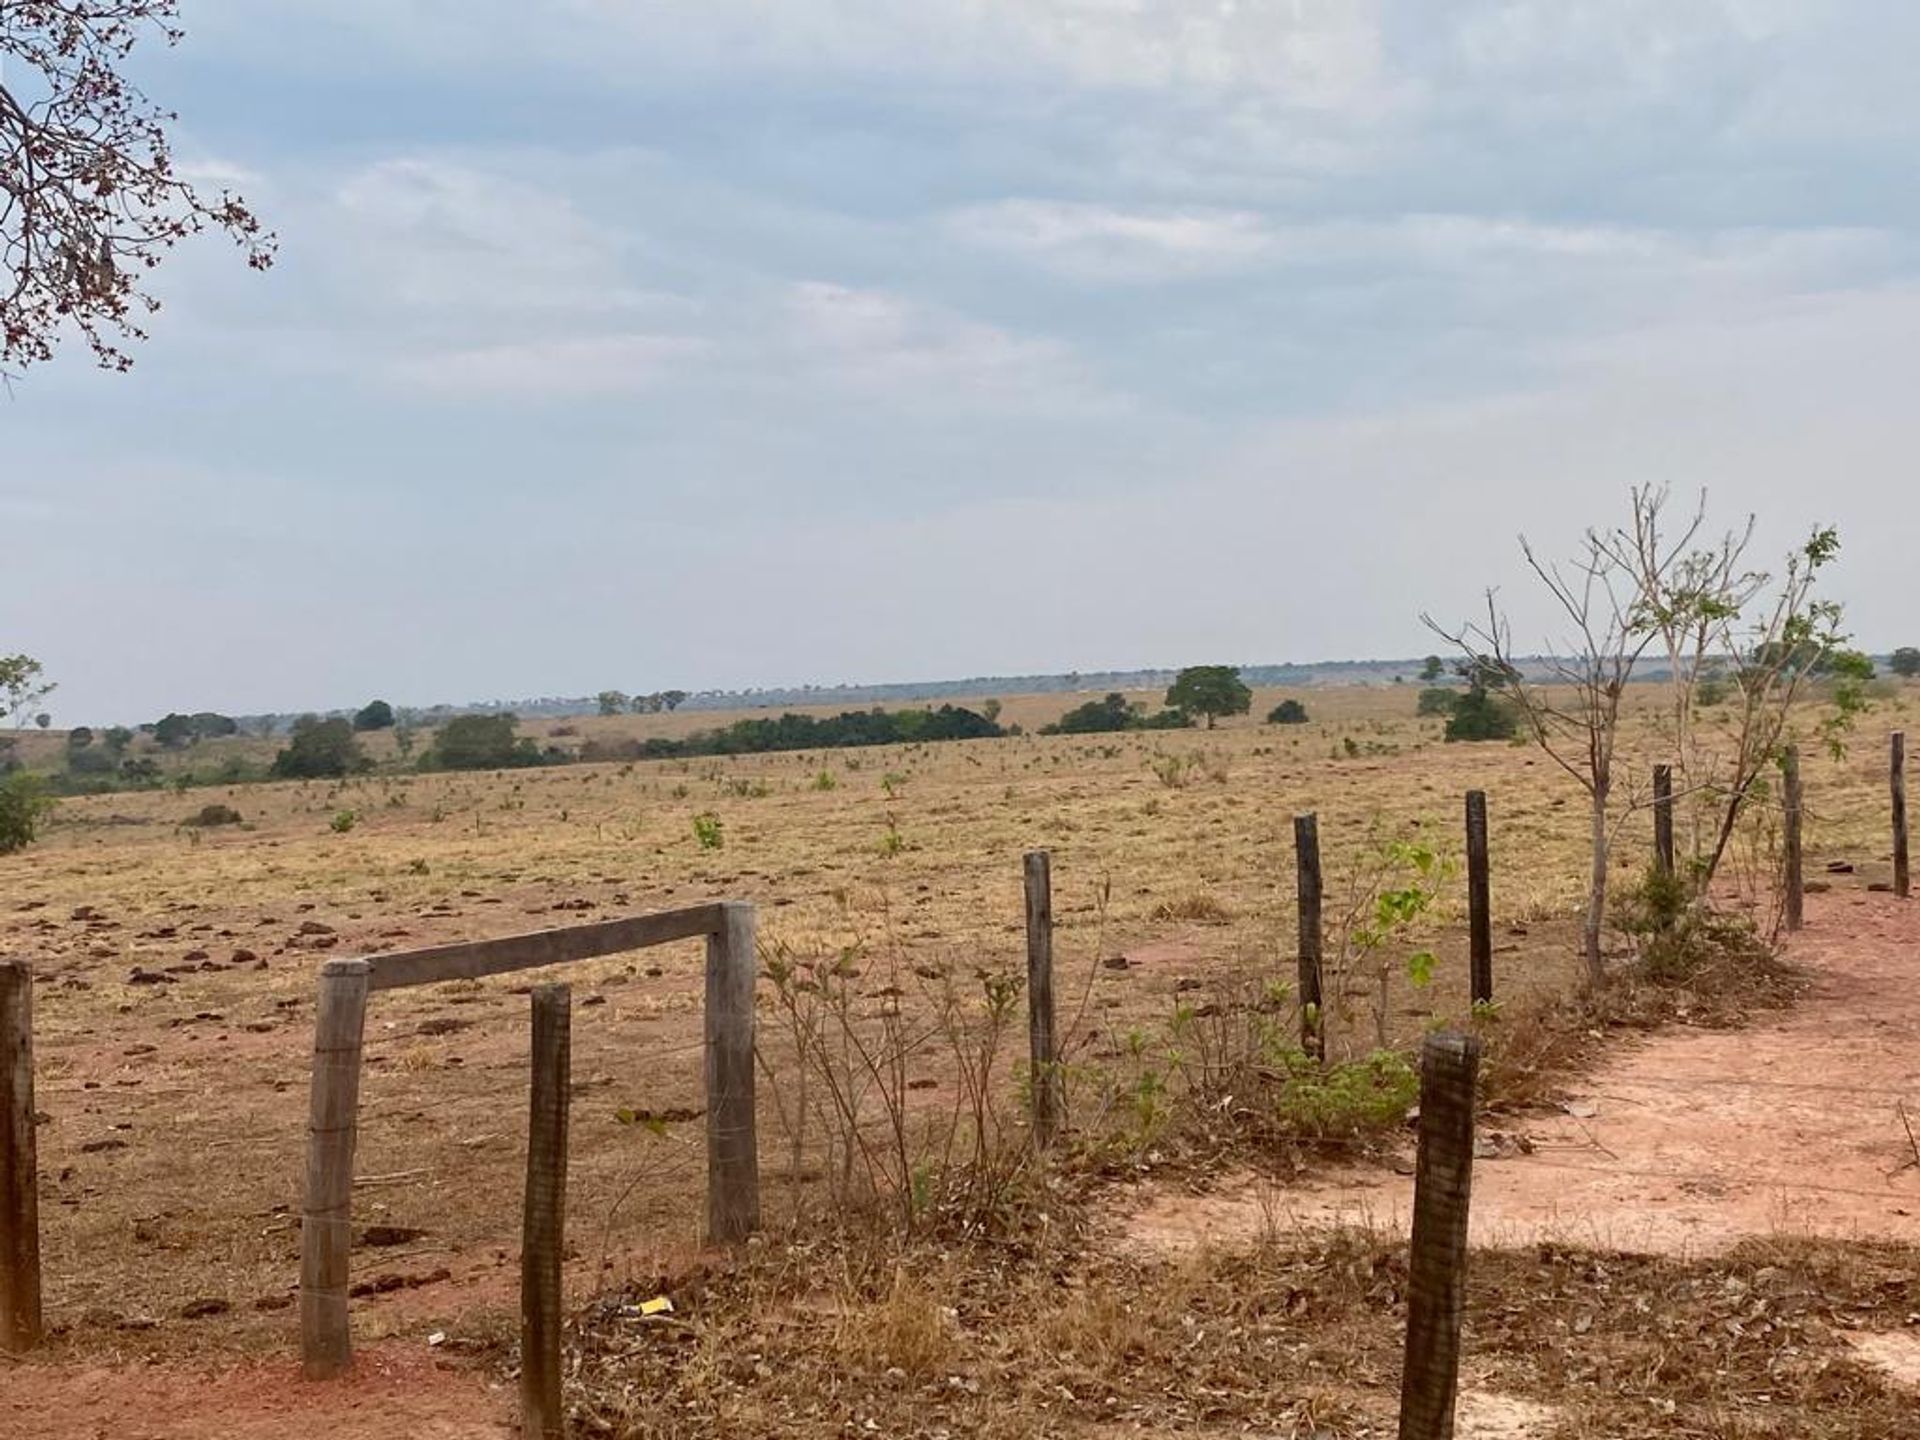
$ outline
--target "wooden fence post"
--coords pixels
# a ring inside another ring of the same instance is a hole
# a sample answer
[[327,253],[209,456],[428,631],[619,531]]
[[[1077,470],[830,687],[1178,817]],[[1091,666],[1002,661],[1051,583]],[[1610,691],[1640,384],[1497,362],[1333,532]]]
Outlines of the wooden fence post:
[[1653,808],[1656,860],[1661,872],[1669,878],[1675,873],[1676,861],[1673,819],[1672,768],[1667,764],[1656,764],[1653,770]]
[[1322,876],[1316,813],[1310,812],[1294,816],[1297,871],[1298,915],[1298,977],[1303,1049],[1316,1059],[1325,1059],[1324,1019],[1322,983]]
[[1465,819],[1470,919],[1470,996],[1473,1005],[1490,1004],[1494,994],[1490,902],[1490,867],[1486,797],[1484,790],[1467,791]]
[[522,1434],[525,1440],[561,1440],[565,1431],[561,1365],[562,1295],[570,1083],[570,985],[548,984],[533,989],[529,1132],[525,1186],[521,1267],[521,1370]]
[[351,1200],[362,1039],[370,966],[366,960],[332,960],[321,969],[311,1088],[308,1161],[302,1226],[301,1313],[303,1369],[310,1380],[336,1376],[351,1364],[352,1350],[348,1311],[348,1274],[352,1239]]
[[1893,877],[1894,893],[1902,899],[1910,896],[1910,883],[1905,773],[1905,731],[1893,731],[1890,738],[1890,777],[1893,837]]
[[1028,995],[1033,1139],[1037,1148],[1048,1148],[1057,1139],[1064,1109],[1064,1089],[1058,1061],[1053,980],[1053,926],[1049,851],[1035,850],[1024,855],[1025,912],[1028,954]]
[[760,1210],[754,1060],[754,1015],[757,968],[754,907],[744,902],[724,902],[717,929],[708,936],[705,1002],[705,1083],[707,1108],[708,1190],[708,1241],[724,1245],[738,1244],[760,1225]]
[[1474,1037],[1458,1034],[1428,1035],[1423,1047],[1418,1151],[1410,1268],[1410,1299],[1399,1425],[1399,1440],[1452,1440],[1464,1302],[1479,1043]]
[[1789,933],[1801,930],[1804,922],[1804,886],[1802,840],[1803,795],[1797,746],[1788,745],[1782,759],[1784,795],[1783,803],[1784,923]]
[[0,1349],[16,1353],[32,1349],[44,1339],[37,1206],[37,1147],[33,1074],[32,968],[26,961],[0,962]]

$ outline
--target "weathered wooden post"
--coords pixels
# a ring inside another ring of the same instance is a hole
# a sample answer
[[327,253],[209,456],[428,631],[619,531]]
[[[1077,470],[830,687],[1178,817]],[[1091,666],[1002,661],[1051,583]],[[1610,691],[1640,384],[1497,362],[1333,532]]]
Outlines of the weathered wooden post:
[[1064,1088],[1058,1060],[1053,981],[1053,926],[1049,851],[1028,851],[1024,857],[1025,912],[1028,954],[1028,992],[1033,1139],[1037,1148],[1048,1148],[1057,1139],[1064,1113]]
[[521,1368],[522,1434],[525,1440],[561,1440],[565,1431],[561,1365],[562,1295],[570,1083],[570,985],[541,985],[532,991],[532,1035],[529,1134],[525,1188],[521,1266]]
[[1910,885],[1905,772],[1905,731],[1893,731],[1890,738],[1890,776],[1893,840],[1893,877],[1894,893],[1902,899],[1910,896]]
[[1784,923],[1789,932],[1799,931],[1804,925],[1804,883],[1802,845],[1803,795],[1797,746],[1788,745],[1782,758],[1783,790]]
[[1671,878],[1675,872],[1676,860],[1673,819],[1672,769],[1669,764],[1656,764],[1653,770],[1653,809],[1656,861],[1663,875]]
[[321,969],[311,1089],[308,1164],[302,1226],[301,1312],[303,1369],[308,1379],[326,1379],[344,1371],[353,1359],[348,1314],[348,1278],[352,1234],[351,1201],[362,1041],[370,968],[367,960],[329,960]]
[[1493,999],[1493,960],[1490,905],[1490,868],[1486,792],[1477,789],[1467,792],[1465,825],[1468,871],[1470,938],[1470,996],[1472,1005],[1490,1004]]
[[1399,1425],[1399,1440],[1452,1440],[1464,1304],[1479,1041],[1461,1033],[1429,1035],[1423,1045],[1419,1133],[1410,1270],[1410,1299]]
[[0,1348],[16,1354],[33,1348],[44,1339],[37,1208],[37,1148],[33,1068],[32,968],[26,961],[0,962]]
[[746,902],[723,902],[717,928],[708,937],[705,1002],[705,1082],[707,1106],[708,1190],[708,1238],[713,1244],[738,1244],[760,1225],[760,1212],[754,1061],[754,1013],[757,966],[754,907]]
[[1317,1059],[1325,1059],[1322,977],[1322,908],[1323,888],[1316,813],[1310,812],[1294,816],[1297,870],[1298,916],[1298,978],[1303,1050]]

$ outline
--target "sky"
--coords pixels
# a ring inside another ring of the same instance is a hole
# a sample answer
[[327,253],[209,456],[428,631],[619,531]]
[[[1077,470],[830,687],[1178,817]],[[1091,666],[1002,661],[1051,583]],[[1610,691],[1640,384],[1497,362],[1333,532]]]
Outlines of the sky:
[[130,376],[99,373],[77,343],[0,395],[0,647],[44,660],[61,723],[145,720],[171,709],[243,712],[550,695],[1411,655],[1435,648],[1418,615],[1466,618],[1495,586],[1523,644],[1559,638],[1515,537],[1555,554],[1625,514],[1631,484],[1704,490],[1723,524],[1759,515],[1759,548],[1780,553],[1815,524],[1837,525],[1844,549],[1830,585],[1867,648],[1914,643],[1920,393],[1918,6],[1874,0],[656,0],[183,0],[184,44],[137,53],[135,73],[179,118],[176,154],[191,175],[239,188],[280,236],[279,264],[258,276],[217,236],[183,247],[158,279],[165,306]]

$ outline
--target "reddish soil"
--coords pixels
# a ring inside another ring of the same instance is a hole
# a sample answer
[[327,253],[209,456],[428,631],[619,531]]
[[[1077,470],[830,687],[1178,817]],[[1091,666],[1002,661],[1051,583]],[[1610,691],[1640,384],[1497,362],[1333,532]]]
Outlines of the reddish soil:
[[[1920,1240],[1920,1166],[1901,1119],[1904,1100],[1920,1123],[1920,991],[1911,974],[1920,950],[1920,906],[1852,891],[1817,898],[1793,955],[1816,975],[1814,991],[1796,1010],[1739,1032],[1675,1029],[1618,1054],[1573,1088],[1564,1111],[1505,1123],[1475,1175],[1474,1233],[1482,1244],[1556,1236],[1632,1249],[1698,1251],[1777,1231]],[[409,1337],[361,1345],[356,1372],[342,1383],[303,1384],[293,1360],[204,1351],[191,1359],[105,1355],[96,1340],[58,1343],[41,1357],[0,1367],[0,1435],[53,1440],[268,1440],[325,1433],[329,1440],[460,1440],[511,1435],[514,1395],[489,1371]],[[1207,1195],[1136,1194],[1123,1225],[1132,1242],[1162,1250],[1247,1240],[1268,1224],[1362,1217],[1403,1224],[1411,1189],[1405,1176],[1353,1170],[1303,1186],[1232,1176]],[[504,1252],[452,1257],[452,1281],[367,1302],[363,1317],[372,1320],[388,1305],[401,1329],[467,1303],[498,1310],[510,1264]],[[1464,1395],[1461,1435],[1516,1440],[1549,1432],[1553,1413],[1495,1392]],[[1908,1358],[1891,1352],[1874,1358],[1890,1367]]]
[[278,1440],[324,1435],[330,1440],[498,1440],[515,1434],[513,1394],[470,1369],[440,1360],[423,1346],[396,1344],[363,1348],[350,1378],[318,1385],[301,1381],[296,1362],[250,1363],[218,1371],[139,1362],[118,1366],[37,1361],[0,1371],[0,1434],[46,1440]]
[[[1913,977],[1920,954],[1920,905],[1852,890],[1816,898],[1790,954],[1814,975],[1813,993],[1788,1013],[1739,1031],[1671,1030],[1616,1055],[1572,1088],[1562,1110],[1484,1128],[1474,1178],[1472,1229],[1475,1243],[1497,1245],[1553,1239],[1623,1250],[1681,1254],[1714,1253],[1745,1237],[1782,1234],[1920,1242],[1920,1028],[1920,990]],[[1238,1174],[1199,1197],[1165,1192],[1146,1194],[1125,1224],[1131,1242],[1161,1251],[1243,1241],[1276,1224],[1354,1222],[1404,1227],[1412,1198],[1410,1177],[1353,1167],[1303,1185]]]

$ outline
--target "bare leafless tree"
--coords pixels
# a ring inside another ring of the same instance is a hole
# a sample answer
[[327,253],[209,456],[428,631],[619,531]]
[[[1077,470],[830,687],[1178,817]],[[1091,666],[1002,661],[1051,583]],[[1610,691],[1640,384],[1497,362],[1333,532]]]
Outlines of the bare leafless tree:
[[271,264],[274,243],[242,200],[231,193],[205,194],[175,170],[167,131],[176,117],[147,98],[123,73],[127,58],[141,37],[177,42],[177,0],[5,0],[0,5],[0,370],[21,370],[52,357],[61,330],[70,324],[82,334],[103,366],[125,370],[131,362],[124,343],[145,338],[140,319],[159,308],[144,279],[180,239],[210,227],[227,231],[257,269]]
[[[1537,663],[1534,677],[1524,672],[1495,592],[1488,591],[1486,620],[1450,630],[1423,615],[1426,624],[1466,654],[1470,678],[1510,702],[1541,749],[1585,790],[1589,799],[1591,863],[1582,952],[1591,984],[1604,976],[1602,943],[1613,832],[1616,751],[1624,691],[1656,633],[1645,623],[1635,571],[1618,554],[1618,535],[1589,529],[1578,553],[1566,562],[1543,562],[1524,535],[1519,540],[1528,566],[1547,589],[1570,628],[1567,636]],[[1635,494],[1636,513],[1643,501],[1657,511],[1662,496]]]

